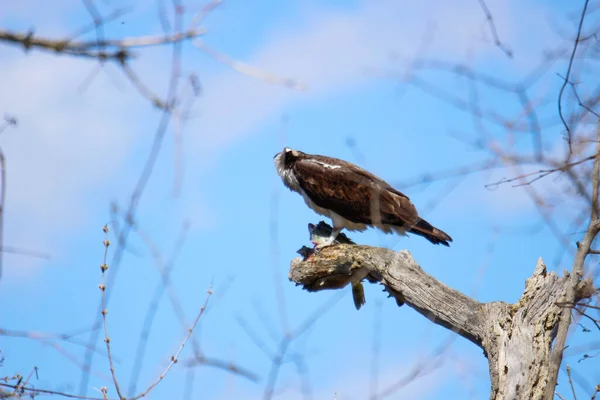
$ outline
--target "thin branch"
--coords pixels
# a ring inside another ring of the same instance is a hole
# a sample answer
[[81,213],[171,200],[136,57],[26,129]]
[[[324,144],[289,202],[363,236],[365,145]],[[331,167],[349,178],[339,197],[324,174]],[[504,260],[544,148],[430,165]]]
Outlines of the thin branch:
[[[584,109],[598,118],[600,118],[600,113],[599,113],[595,111],[589,106],[582,101],[574,83],[570,82],[569,83],[569,84],[572,88],[573,93],[578,103],[578,105]],[[596,99],[592,98],[592,103],[596,103]]]
[[18,389],[25,392],[32,396],[40,394],[53,395],[58,396],[75,399],[86,400],[114,400],[106,397],[100,398],[75,395],[63,392],[50,390],[46,389],[41,389],[30,387],[19,387],[19,385],[14,385],[0,382],[0,387],[4,387],[14,389],[20,388]]
[[598,384],[595,388],[595,390],[591,398],[591,400],[595,400],[597,396],[600,392],[600,384]]
[[[205,29],[199,29],[180,32],[169,35],[152,35],[126,38],[118,40],[114,39],[86,41],[74,41],[70,39],[62,40],[37,37],[32,32],[22,33],[0,30],[0,40],[9,43],[21,45],[27,51],[33,48],[37,48],[55,52],[55,53],[88,58],[96,58],[102,60],[110,60],[120,62],[133,58],[133,54],[128,50],[133,48],[165,45],[197,38],[205,34]],[[109,48],[109,50],[97,50],[100,49]]]
[[575,309],[581,316],[586,318],[593,322],[598,330],[600,330],[600,326],[599,321],[590,316],[584,312],[576,308]]
[[201,365],[213,367],[229,372],[233,374],[241,376],[253,382],[257,382],[259,378],[257,374],[249,370],[242,368],[231,362],[226,362],[222,360],[207,357],[201,354],[196,355],[185,361],[185,366],[190,368],[195,367]]
[[125,399],[122,393],[117,379],[113,361],[110,343],[111,341],[108,330],[107,318],[106,316],[108,311],[106,308],[106,298],[105,294],[106,290],[105,277],[105,273],[108,268],[107,260],[108,250],[110,243],[108,236],[109,229],[107,224],[102,228],[105,233],[105,239],[103,243],[105,248],[103,263],[101,266],[102,276],[102,280],[99,286],[102,294],[102,310],[101,312],[103,320],[105,336],[104,341],[106,343],[109,366],[115,388],[119,399]]
[[376,305],[373,326],[373,339],[371,351],[372,357],[371,361],[370,382],[369,389],[370,391],[369,400],[377,400],[379,370],[380,366],[381,341],[382,325],[382,302],[377,300]]
[[561,395],[557,392],[555,392],[555,395],[558,396],[560,400],[568,400],[566,399]]
[[437,348],[434,350],[429,358],[423,358],[413,365],[413,367],[400,379],[387,387],[379,393],[374,396],[374,399],[383,399],[392,395],[402,388],[420,378],[432,372],[436,369],[441,367],[442,363],[440,357],[446,353],[452,343],[456,339],[457,335],[452,335]]
[[273,359],[275,352],[269,348],[269,347],[262,339],[261,335],[257,334],[254,330],[248,323],[241,315],[236,315],[235,318],[237,323],[241,327],[251,340],[257,348],[261,350],[269,359]]
[[[86,365],[82,364],[80,360],[57,343],[55,341],[63,341],[80,346],[87,347],[87,345],[75,339],[74,336],[82,333],[66,334],[54,334],[41,332],[0,329],[0,336],[3,336],[19,338],[24,338],[37,341],[45,346],[51,347],[81,369],[90,371],[89,370]],[[94,375],[102,379],[107,379],[107,376],[93,371]],[[101,351],[95,347],[91,348],[95,353],[103,355]],[[83,332],[89,331],[88,329]]]
[[268,83],[282,86],[300,91],[304,91],[308,89],[307,85],[294,79],[280,77],[274,74],[267,72],[243,62],[234,59],[226,54],[222,53],[217,50],[212,48],[199,38],[194,38],[193,44],[207,55],[217,61],[228,66],[236,71],[240,73],[263,81]]
[[269,372],[266,385],[263,394],[263,400],[269,400],[273,397],[274,391],[275,386],[283,359],[290,345],[290,341],[285,338],[283,338],[272,361],[271,368]]
[[171,358],[169,363],[163,372],[159,376],[147,389],[136,396],[133,397],[129,400],[137,400],[149,394],[165,377],[175,364],[179,361],[179,357],[185,345],[188,341],[197,325],[203,315],[209,300],[213,292],[211,285],[207,291],[207,295],[204,303],[196,317],[191,327],[189,328],[187,333],[176,352]]
[[222,0],[213,0],[208,2],[194,18],[189,26],[193,29],[196,27],[206,19],[210,13],[212,13],[222,2]]
[[25,256],[35,258],[50,260],[51,258],[50,254],[33,250],[21,248],[13,246],[3,246],[0,248],[0,252]]
[[596,145],[596,150],[593,167],[592,178],[592,204],[591,217],[592,221],[598,220],[598,204],[600,172],[600,119],[598,119],[597,132],[598,137],[598,141]]
[[[1,193],[0,194],[0,248],[4,249],[3,232],[5,208],[6,190],[6,160],[4,154],[0,148],[0,177],[1,181],[0,186]],[[17,125],[17,119],[14,117],[4,116],[4,123],[0,127],[0,134],[4,133],[5,130],[9,127]],[[0,281],[2,277],[3,263],[3,256],[0,252]]]
[[584,6],[581,15],[580,19],[576,38],[574,43],[569,62],[566,75],[562,86],[559,93],[558,102],[558,110],[560,118],[567,132],[569,149],[569,152],[572,153],[572,133],[565,118],[563,114],[562,103],[562,97],[565,89],[569,81],[570,76],[573,65],[576,52],[579,44],[584,20],[588,6],[589,0],[585,0]]
[[286,362],[291,361],[297,363],[300,355],[297,355],[290,360],[286,359],[288,352],[290,346],[312,326],[343,297],[342,293],[330,297],[324,304],[319,307],[293,330],[287,333],[281,338],[276,351],[272,358],[272,362],[263,394],[263,400],[269,400],[273,398],[276,385],[281,367]]
[[573,396],[573,400],[577,400],[577,397],[573,382],[571,375],[571,369],[569,365],[567,365],[566,368],[567,374],[569,379],[569,383],[572,391]]
[[[163,109],[158,125],[154,134],[153,142],[141,173],[131,195],[126,215],[126,218],[133,220],[139,204],[151,175],[158,156],[162,147],[162,143],[170,121],[170,113],[167,109]],[[112,272],[108,278],[108,284],[109,290],[106,294],[106,301],[110,301],[111,290],[114,286],[118,273],[120,264],[123,258],[124,253],[131,228],[126,224],[124,228],[120,233],[118,240],[118,245],[111,262]],[[167,93],[168,105],[174,101],[177,92],[181,53],[181,42],[175,42],[173,45],[171,65],[171,73]],[[83,373],[80,383],[80,393],[87,392],[89,376]],[[92,365],[93,357],[93,352],[87,351],[84,357],[86,364]],[[90,335],[89,343],[92,344],[98,340],[98,334],[95,332]],[[180,23],[182,17],[180,13],[176,13],[176,20]],[[96,318],[95,325],[99,325],[100,322]]]
[[482,8],[486,16],[486,21],[487,19],[494,41],[495,45],[502,51],[505,53],[508,58],[513,58],[513,54],[511,50],[506,47],[500,40],[494,21],[493,17],[486,4],[484,0],[478,0],[480,5]]
[[185,390],[183,395],[183,399],[187,400],[191,400],[192,399],[196,374],[196,371],[193,369],[188,369],[186,376],[185,383]]
[[529,185],[543,178],[556,172],[563,171],[563,172],[573,167],[581,164],[588,161],[595,159],[596,155],[593,155],[571,163],[567,163],[558,167],[550,169],[541,169],[537,171],[520,175],[516,177],[510,178],[505,178],[493,183],[487,184],[486,183],[485,187],[491,187],[498,186],[502,184],[509,183],[517,181],[521,181],[525,178],[532,177],[535,177],[531,180],[522,182],[512,186],[515,187]]
[[105,25],[109,22],[114,20],[126,14],[131,8],[126,7],[116,9],[103,17],[99,22],[95,21],[88,25],[82,27],[78,29],[70,35],[66,41],[71,42],[75,39],[87,33],[92,30],[97,28],[98,25]]
[[[156,244],[139,226],[131,221],[126,221],[141,238],[149,249],[153,257],[160,276],[160,280],[148,305],[134,359],[128,391],[130,395],[134,395],[137,390],[136,386],[144,363],[144,357],[146,353],[146,348],[153,323],[161,299],[166,290],[175,315],[179,321],[180,325],[185,329],[186,323],[185,313],[178,297],[171,284],[171,276],[176,264],[175,260],[178,256],[183,246],[189,229],[189,225],[187,221],[182,225],[181,230],[176,240],[171,255],[165,264]],[[199,347],[196,343],[193,347]]]
[[[4,236],[3,232],[4,228],[5,203],[6,195],[6,159],[4,153],[0,148],[0,177],[1,181],[0,188],[1,192],[0,197],[0,248],[4,249]],[[3,257],[4,250],[0,254],[0,280],[2,276],[3,262],[4,255]]]
[[170,104],[168,100],[167,101],[163,100],[150,89],[137,75],[125,60],[121,65],[123,71],[125,75],[140,94],[147,99],[156,107],[163,110],[168,112],[172,111],[173,104]]
[[269,246],[271,258],[272,277],[276,300],[277,308],[281,329],[284,332],[289,331],[289,325],[288,316],[286,310],[286,300],[281,273],[281,269],[279,267],[279,234],[278,225],[279,199],[277,189],[274,188],[271,193],[269,212]]
[[[599,184],[600,162],[600,120],[598,123],[598,140],[596,146],[592,177],[592,203],[590,221],[583,240],[578,246],[577,252],[574,260],[571,272],[571,284],[567,288],[565,300],[568,303],[575,303],[575,290],[580,280],[583,276],[585,260],[591,249],[592,244],[597,235],[600,230],[600,222],[598,219],[598,204]],[[559,369],[562,362],[565,345],[571,320],[571,312],[563,312],[559,324],[554,347],[551,358],[551,364],[549,372],[549,376],[544,395],[544,400],[552,400],[557,382]]]

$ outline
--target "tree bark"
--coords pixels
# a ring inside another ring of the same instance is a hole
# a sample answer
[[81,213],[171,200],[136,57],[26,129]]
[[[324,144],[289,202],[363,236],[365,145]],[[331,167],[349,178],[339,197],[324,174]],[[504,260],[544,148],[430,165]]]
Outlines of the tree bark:
[[[491,383],[490,400],[541,399],[548,378],[551,351],[557,325],[563,312],[569,312],[570,308],[561,306],[569,283],[569,276],[567,272],[560,278],[553,272],[548,273],[540,257],[533,274],[526,282],[524,292],[517,303],[511,304],[500,301],[481,303],[445,285],[422,270],[407,250],[396,252],[386,249],[360,245],[338,244],[323,249],[305,259],[299,258],[292,260],[289,275],[289,279],[309,291],[337,289],[365,278],[372,283],[381,283],[400,306],[406,304],[435,323],[453,331],[482,348],[488,360]],[[577,291],[576,302],[589,295],[591,281],[581,281]]]

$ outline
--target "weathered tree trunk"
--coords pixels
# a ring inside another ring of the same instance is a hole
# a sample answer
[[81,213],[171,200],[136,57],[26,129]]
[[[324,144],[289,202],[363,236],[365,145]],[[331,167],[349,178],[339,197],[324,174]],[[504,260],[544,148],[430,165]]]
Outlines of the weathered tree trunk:
[[[568,272],[560,278],[553,272],[548,273],[542,259],[538,260],[534,273],[526,282],[525,291],[517,303],[513,304],[498,302],[481,303],[443,284],[422,270],[408,251],[395,252],[388,249],[357,245],[340,244],[324,248],[304,261],[298,257],[291,262],[289,278],[309,291],[341,288],[352,282],[365,278],[372,283],[380,282],[396,300],[399,306],[406,304],[436,323],[459,334],[483,349],[489,363],[491,386],[490,400],[541,399],[547,380],[552,346],[560,314],[571,310],[561,305],[569,280]],[[586,288],[592,283],[582,280],[577,300],[589,295]]]

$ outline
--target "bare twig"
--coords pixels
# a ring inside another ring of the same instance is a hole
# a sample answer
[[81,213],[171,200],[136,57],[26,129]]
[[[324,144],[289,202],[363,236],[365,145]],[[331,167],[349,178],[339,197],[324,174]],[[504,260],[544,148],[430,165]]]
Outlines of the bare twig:
[[583,311],[577,308],[573,308],[578,312],[579,315],[588,319],[594,323],[594,324],[598,330],[600,330],[600,326],[599,321],[589,315]]
[[370,393],[369,400],[377,400],[378,384],[379,366],[380,360],[379,360],[381,349],[382,317],[382,304],[381,300],[376,302],[375,314],[373,324],[373,336],[372,349],[371,351],[372,355],[370,381]]
[[[6,160],[3,152],[0,147],[0,177],[1,181],[0,186],[1,193],[0,194],[0,248],[4,249],[3,231],[4,221],[5,208],[6,190]],[[14,117],[4,116],[4,123],[0,125],[0,134],[2,134],[8,127],[17,125],[17,119]],[[0,251],[0,281],[2,277],[3,263],[3,255]]]
[[[0,197],[0,248],[4,248],[4,239],[3,235],[4,225],[5,203],[6,195],[6,159],[4,153],[0,148],[0,174],[1,184],[0,188],[1,192]],[[0,280],[2,276],[3,262],[3,252],[0,252]]]
[[285,332],[289,331],[289,323],[286,308],[286,300],[281,273],[281,269],[279,268],[279,245],[278,224],[279,218],[277,217],[279,209],[279,199],[277,189],[273,188],[270,199],[269,218],[269,230],[271,261],[273,283],[275,292],[278,314],[280,322],[281,330]]
[[[32,48],[38,48],[44,50],[52,51],[59,54],[110,61],[114,61],[121,63],[134,57],[130,49],[141,47],[157,46],[179,42],[199,37],[206,32],[202,29],[180,32],[170,35],[154,35],[120,39],[121,40],[112,40],[74,41],[70,39],[62,40],[56,40],[37,37],[31,32],[27,33],[19,33],[2,30],[0,30],[0,41],[21,45],[27,52]],[[101,50],[104,48],[108,50]]]
[[[598,118],[600,118],[600,113],[599,113],[594,110],[587,104],[583,102],[580,96],[574,83],[570,82],[569,83],[570,87],[571,85],[572,91],[578,103],[578,105],[584,109]],[[596,99],[592,99],[592,103],[596,103]]]
[[[596,150],[594,162],[593,166],[592,179],[591,219],[593,223],[595,221],[598,219],[598,201],[599,191],[600,157],[600,120],[599,118],[597,127],[598,133],[598,141],[596,145]],[[591,250],[588,247],[587,251]]]
[[172,191],[173,197],[178,197],[180,193],[183,176],[183,137],[182,130],[189,117],[192,108],[197,97],[200,95],[196,76],[192,74],[189,79],[189,86],[185,86],[184,89],[190,89],[191,93],[182,103],[181,110],[175,108],[173,115],[173,131],[174,153],[173,159],[174,165],[173,189]]
[[105,291],[106,293],[105,273],[108,268],[107,260],[108,250],[110,243],[108,236],[109,229],[107,224],[102,228],[105,233],[105,239],[103,243],[105,248],[103,263],[101,266],[102,278],[101,284],[99,285],[102,295],[102,309],[101,313],[103,319],[105,336],[104,341],[106,343],[109,366],[115,388],[119,399],[125,399],[122,393],[117,379],[113,361],[110,343],[111,341],[108,330],[107,317],[106,300]]
[[292,331],[285,334],[280,341],[272,357],[272,362],[263,394],[263,399],[268,400],[272,399],[281,366],[288,361],[286,358],[289,348],[295,340],[301,336],[312,326],[343,297],[342,293],[329,297],[331,298],[321,306],[307,318],[303,321]]
[[50,254],[34,250],[28,249],[12,246],[3,246],[0,248],[0,252],[13,254],[25,256],[35,258],[50,260],[51,258]]
[[204,41],[199,38],[195,38],[193,41],[194,46],[203,51],[207,55],[217,61],[226,65],[240,73],[263,81],[272,84],[278,85],[297,90],[303,91],[308,89],[308,86],[304,83],[288,78],[283,78],[232,58],[226,54],[218,51],[207,45]]
[[165,369],[154,382],[150,384],[148,388],[136,396],[133,397],[129,400],[137,400],[149,394],[165,377],[175,364],[179,361],[179,357],[185,345],[190,338],[192,334],[198,323],[203,315],[209,300],[213,292],[211,286],[207,291],[207,296],[205,301],[195,319],[191,327],[189,328],[187,333],[176,352],[171,358],[169,363]]
[[[571,284],[567,287],[565,301],[568,303],[575,303],[576,288],[580,280],[583,276],[585,259],[591,249],[592,244],[597,235],[600,230],[600,222],[598,219],[598,204],[599,184],[600,162],[600,122],[599,120],[597,134],[598,136],[593,167],[593,171],[591,179],[592,183],[592,203],[590,221],[583,240],[579,245],[571,271]],[[571,312],[563,312],[561,318],[551,359],[551,367],[549,371],[549,376],[544,395],[545,400],[552,400],[558,378],[558,374],[563,357],[564,350],[571,320]]]
[[401,378],[383,390],[374,397],[376,399],[383,399],[392,395],[402,388],[413,382],[418,378],[425,376],[443,365],[441,358],[449,348],[452,343],[456,338],[456,336],[452,335],[433,351],[430,357],[422,359],[415,363],[411,369]]
[[173,104],[168,99],[164,100],[154,93],[152,91],[137,75],[126,61],[121,64],[123,72],[130,82],[142,96],[149,100],[154,106],[158,108],[168,112],[172,111]]
[[567,374],[569,379],[569,383],[572,391],[573,396],[573,400],[577,400],[577,397],[575,389],[571,375],[571,369],[569,365],[567,365],[566,368]]
[[513,58],[513,54],[511,50],[506,47],[500,40],[494,21],[493,17],[484,0],[478,0],[480,5],[484,12],[486,16],[486,21],[487,19],[494,41],[495,45],[509,58]]
[[171,284],[171,276],[176,264],[175,260],[182,248],[186,238],[189,229],[189,225],[186,221],[182,226],[180,233],[175,241],[175,244],[170,257],[165,264],[156,245],[148,235],[136,224],[131,221],[125,221],[141,238],[149,249],[153,257],[160,276],[160,280],[148,305],[133,363],[128,391],[130,396],[134,395],[137,389],[137,382],[139,378],[144,360],[145,352],[154,319],[161,299],[165,291],[168,293],[170,302],[176,316],[183,328],[186,324],[186,318],[181,304]]
[[[37,341],[45,346],[51,347],[75,365],[83,370],[87,370],[90,372],[86,365],[83,365],[77,357],[58,344],[57,341],[62,341],[80,346],[87,347],[87,345],[74,337],[90,331],[88,329],[70,333],[63,333],[59,334],[31,331],[27,331],[7,329],[0,329],[0,336],[4,336],[18,338],[23,338]],[[105,354],[95,347],[94,347],[91,350],[98,354]],[[109,378],[96,372],[92,372],[97,376],[101,377],[102,379]]]
[[559,399],[564,400],[566,400],[564,397],[557,392],[555,392],[555,395],[559,397]]
[[589,0],[585,0],[584,6],[582,11],[575,41],[572,50],[565,78],[560,90],[558,100],[558,110],[560,118],[566,130],[570,154],[572,151],[572,133],[565,118],[563,114],[562,98],[564,91],[566,87],[569,82],[570,76],[578,46],[580,42],[580,38],[582,30],[584,20],[588,6]]
[[214,367],[231,373],[245,378],[253,382],[258,382],[258,376],[253,372],[247,369],[239,367],[239,366],[231,362],[227,362],[219,359],[211,358],[205,356],[200,353],[200,354],[192,356],[190,359],[186,360],[185,365],[187,367],[196,367],[200,365]]
[[[573,167],[581,164],[588,161],[595,159],[595,155],[593,155],[571,163],[566,163],[555,168],[547,169],[541,169],[537,171],[520,175],[516,177],[510,178],[504,178],[496,182],[484,185],[486,187],[490,187],[497,186],[502,184],[520,181],[520,183],[512,186],[515,187],[529,185],[547,176],[559,171],[563,172]],[[533,179],[523,182],[523,178],[533,177]]]
[[91,24],[81,27],[74,32],[70,35],[66,41],[71,42],[75,39],[87,33],[101,25],[105,25],[109,22],[114,20],[122,16],[128,12],[132,8],[125,7],[114,10],[100,19],[99,21],[93,18],[93,20]]
[[197,13],[189,26],[193,29],[198,26],[207,18],[209,14],[213,12],[222,2],[222,0],[212,0],[203,6],[199,13]]
[[71,394],[64,392],[56,391],[45,389],[41,389],[29,387],[19,387],[19,385],[14,385],[0,382],[0,387],[4,387],[14,389],[18,388],[22,391],[27,392],[30,396],[34,396],[40,394],[53,395],[68,398],[84,400],[103,400],[107,399],[109,400],[113,400],[106,397],[100,398],[94,397],[80,396]]
[[591,398],[591,400],[595,400],[597,396],[600,392],[600,384],[598,384],[595,388],[595,390]]
[[[138,206],[152,172],[155,163],[161,150],[162,144],[170,119],[170,113],[167,109],[163,109],[160,120],[157,127],[152,145],[141,174],[131,195],[129,204],[126,215],[126,218],[133,220]],[[106,294],[106,302],[110,300],[111,291],[118,275],[119,268],[124,252],[130,231],[130,227],[127,224],[120,233],[118,240],[118,245],[113,256],[111,267],[112,272],[108,278],[108,284],[109,290]],[[174,100],[177,92],[181,53],[181,42],[175,42],[173,45],[171,65],[171,74],[167,93],[168,105]],[[87,374],[83,374],[80,383],[80,393],[84,394],[87,390],[89,378]],[[179,11],[175,13],[178,26],[181,24],[181,8],[178,8],[179,3],[177,1],[174,8]],[[91,365],[93,358],[93,354],[89,351],[84,355],[86,364]],[[98,340],[98,334],[93,332],[90,336],[90,343],[93,344]],[[99,320],[95,320],[95,325],[99,324]]]

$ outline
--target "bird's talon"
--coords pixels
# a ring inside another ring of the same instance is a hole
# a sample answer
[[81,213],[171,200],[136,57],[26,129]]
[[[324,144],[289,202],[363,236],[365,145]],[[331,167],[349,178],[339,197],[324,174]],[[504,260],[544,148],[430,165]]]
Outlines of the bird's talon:
[[318,252],[327,247],[335,246],[335,243],[327,243],[323,244],[316,244],[314,248],[315,252]]

